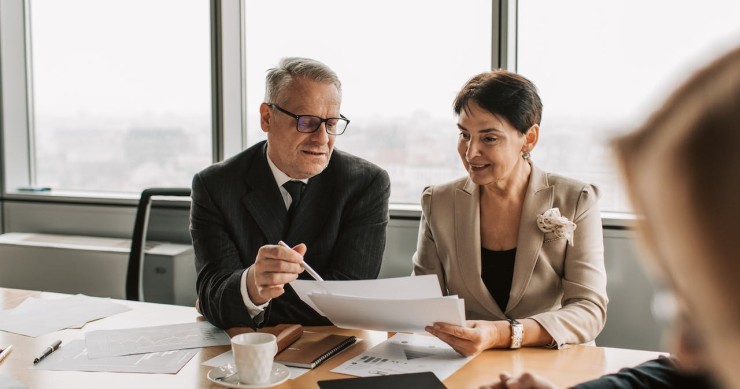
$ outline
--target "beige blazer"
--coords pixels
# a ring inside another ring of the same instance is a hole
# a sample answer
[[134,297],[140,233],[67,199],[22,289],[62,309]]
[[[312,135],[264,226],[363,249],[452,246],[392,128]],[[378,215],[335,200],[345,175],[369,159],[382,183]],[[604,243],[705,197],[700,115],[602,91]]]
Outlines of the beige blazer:
[[[561,348],[567,345],[590,342],[599,334],[605,324],[607,300],[602,227],[596,187],[557,175],[545,173],[533,165],[521,215],[511,292],[508,304],[503,312],[490,294],[481,278],[481,255],[479,187],[467,177],[445,184],[427,187],[423,193],[421,202],[423,210],[416,253],[413,258],[415,275],[436,274],[444,294],[456,295],[465,300],[467,320],[493,320],[530,318],[536,320],[554,339],[553,346]],[[537,216],[552,208],[559,208],[561,214],[577,224],[572,247],[565,238],[557,239],[553,233],[543,233],[536,224]]]

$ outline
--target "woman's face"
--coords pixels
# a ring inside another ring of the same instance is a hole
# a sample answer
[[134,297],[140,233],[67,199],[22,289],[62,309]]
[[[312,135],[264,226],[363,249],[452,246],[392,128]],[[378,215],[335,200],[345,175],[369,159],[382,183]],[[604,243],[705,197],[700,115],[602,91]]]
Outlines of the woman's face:
[[458,127],[460,131],[458,142],[458,152],[461,158],[462,162],[472,181],[478,185],[486,185],[511,178],[511,175],[523,170],[517,169],[527,162],[522,158],[522,152],[531,150],[534,145],[529,146],[525,135],[516,130],[505,118],[488,112],[475,103],[471,103],[468,110],[462,110],[458,120]]

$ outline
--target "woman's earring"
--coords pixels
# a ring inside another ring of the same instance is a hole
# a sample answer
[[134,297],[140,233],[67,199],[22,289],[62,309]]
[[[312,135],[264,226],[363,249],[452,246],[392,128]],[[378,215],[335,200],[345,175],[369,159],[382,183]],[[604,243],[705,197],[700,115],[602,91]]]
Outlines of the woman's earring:
[[529,151],[523,151],[522,156],[523,159],[528,160],[530,159],[531,155]]

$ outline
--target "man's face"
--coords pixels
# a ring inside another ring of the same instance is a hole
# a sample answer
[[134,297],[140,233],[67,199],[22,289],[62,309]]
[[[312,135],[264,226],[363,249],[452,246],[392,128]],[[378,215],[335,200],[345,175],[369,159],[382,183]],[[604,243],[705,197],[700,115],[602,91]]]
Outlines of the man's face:
[[[260,110],[262,130],[267,133],[268,148],[267,152],[269,157],[278,168],[292,178],[297,179],[303,179],[312,177],[322,172],[327,166],[332,153],[336,136],[327,134],[324,122],[314,133],[301,133],[296,130],[296,119],[265,104],[261,104]],[[324,118],[340,118],[340,96],[336,87],[330,83],[323,83],[296,77],[288,87],[282,90],[277,97],[277,101],[267,102],[277,104],[282,108],[297,115],[312,115]]]

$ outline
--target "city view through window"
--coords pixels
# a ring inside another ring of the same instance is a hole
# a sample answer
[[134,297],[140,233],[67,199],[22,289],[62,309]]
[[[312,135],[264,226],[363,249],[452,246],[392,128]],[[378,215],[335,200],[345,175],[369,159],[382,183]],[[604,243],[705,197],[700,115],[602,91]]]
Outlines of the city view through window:
[[[447,181],[465,174],[456,151],[458,132],[451,104],[459,89],[473,75],[490,69],[492,16],[491,1],[435,2],[433,7],[425,0],[402,1],[384,0],[362,3],[328,0],[305,2],[298,0],[282,0],[278,2],[248,1],[246,5],[247,117],[248,141],[252,144],[266,138],[259,125],[258,108],[264,97],[264,79],[266,70],[276,65],[282,57],[297,56],[320,60],[336,71],[343,84],[342,113],[351,120],[346,132],[337,138],[335,147],[367,159],[386,169],[391,177],[391,203],[418,204],[423,188],[428,185]],[[274,21],[262,15],[279,13],[282,28],[273,28]],[[314,23],[308,28],[304,27],[306,19],[331,20],[331,23]],[[280,10],[290,8],[289,14]]]
[[[34,159],[38,185],[67,190],[133,192],[152,186],[189,186],[193,174],[212,162],[209,2],[204,0],[124,0],[103,2],[92,0],[31,0]],[[458,132],[452,109],[453,97],[471,76],[491,69],[492,10],[490,1],[442,2],[381,0],[362,4],[337,0],[256,2],[245,1],[246,116],[247,143],[251,145],[266,138],[259,125],[259,104],[264,101],[264,73],[284,56],[300,56],[318,59],[335,69],[343,83],[342,113],[352,120],[345,134],[337,139],[336,148],[364,157],[389,171],[392,182],[391,203],[418,204],[423,187],[466,175],[456,151]],[[609,148],[610,139],[641,124],[668,92],[699,67],[740,41],[740,28],[732,16],[740,14],[740,4],[727,0],[711,0],[699,9],[690,2],[669,0],[604,2],[532,0],[518,3],[517,71],[535,83],[545,104],[539,142],[531,157],[541,169],[597,184],[601,189],[601,211],[630,212]],[[660,18],[660,30],[653,23],[670,8],[671,18]],[[171,18],[172,7],[178,8],[178,18]],[[280,14],[279,29],[271,16]]]
[[[57,189],[102,192],[138,192],[147,187],[189,186],[194,173],[211,163],[211,91],[209,5],[208,0],[123,0],[107,1],[85,0],[32,0],[30,4],[33,105],[36,184]],[[172,9],[177,9],[177,17],[173,17]]]

